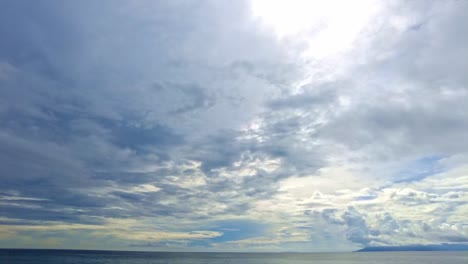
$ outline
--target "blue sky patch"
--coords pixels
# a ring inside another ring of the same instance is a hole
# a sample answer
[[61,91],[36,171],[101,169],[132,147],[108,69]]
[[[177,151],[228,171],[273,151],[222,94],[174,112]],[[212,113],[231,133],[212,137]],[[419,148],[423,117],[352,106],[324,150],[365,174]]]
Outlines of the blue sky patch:
[[264,235],[268,228],[268,224],[258,222],[250,220],[227,220],[225,221],[219,221],[214,223],[210,230],[222,232],[223,234],[222,236],[211,239],[211,241],[216,242],[223,242],[241,240]]

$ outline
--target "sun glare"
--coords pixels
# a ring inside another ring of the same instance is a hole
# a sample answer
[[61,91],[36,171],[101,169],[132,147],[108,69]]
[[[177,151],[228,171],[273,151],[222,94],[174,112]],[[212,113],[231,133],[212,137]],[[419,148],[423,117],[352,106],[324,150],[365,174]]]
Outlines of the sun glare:
[[349,48],[361,30],[366,25],[377,10],[377,6],[376,1],[372,0],[349,1],[331,0],[323,1],[313,0],[252,0],[251,7],[253,16],[259,19],[260,23],[267,28],[272,30],[278,38],[297,38],[306,42],[309,46],[305,56],[322,57],[340,52]]

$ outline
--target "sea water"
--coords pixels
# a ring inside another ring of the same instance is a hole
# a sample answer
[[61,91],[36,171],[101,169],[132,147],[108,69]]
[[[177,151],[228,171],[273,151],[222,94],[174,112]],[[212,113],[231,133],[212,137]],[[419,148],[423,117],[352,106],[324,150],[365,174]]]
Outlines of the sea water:
[[193,253],[159,252],[139,252],[105,251],[61,250],[8,250],[2,249],[0,252],[0,264],[163,264],[167,264],[171,263],[178,264],[265,264],[299,264],[303,263],[324,264],[371,264],[369,263],[390,264],[468,264],[468,252],[369,252],[337,253]]

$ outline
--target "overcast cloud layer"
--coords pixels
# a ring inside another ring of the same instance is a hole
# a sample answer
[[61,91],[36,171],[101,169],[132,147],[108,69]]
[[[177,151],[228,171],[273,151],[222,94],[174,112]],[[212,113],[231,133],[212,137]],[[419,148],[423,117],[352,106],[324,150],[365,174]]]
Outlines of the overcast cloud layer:
[[0,1],[0,247],[223,251],[322,251],[353,250],[364,246],[449,243],[468,243],[468,237],[468,2],[464,1],[276,1]]

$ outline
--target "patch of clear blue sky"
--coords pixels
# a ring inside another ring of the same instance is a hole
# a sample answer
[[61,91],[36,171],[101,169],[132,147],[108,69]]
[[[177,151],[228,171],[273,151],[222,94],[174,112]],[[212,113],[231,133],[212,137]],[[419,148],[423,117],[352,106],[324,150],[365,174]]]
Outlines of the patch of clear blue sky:
[[210,226],[210,229],[214,231],[222,232],[223,235],[212,239],[211,242],[221,242],[241,240],[264,235],[268,229],[268,225],[264,223],[259,222],[250,220],[227,220],[225,221],[219,221]]
[[447,157],[442,155],[429,155],[431,156],[426,156],[419,159],[414,160],[410,162],[403,168],[396,173],[397,179],[394,183],[401,183],[419,181],[424,179],[432,175],[440,173],[446,169],[444,167],[439,161]]

